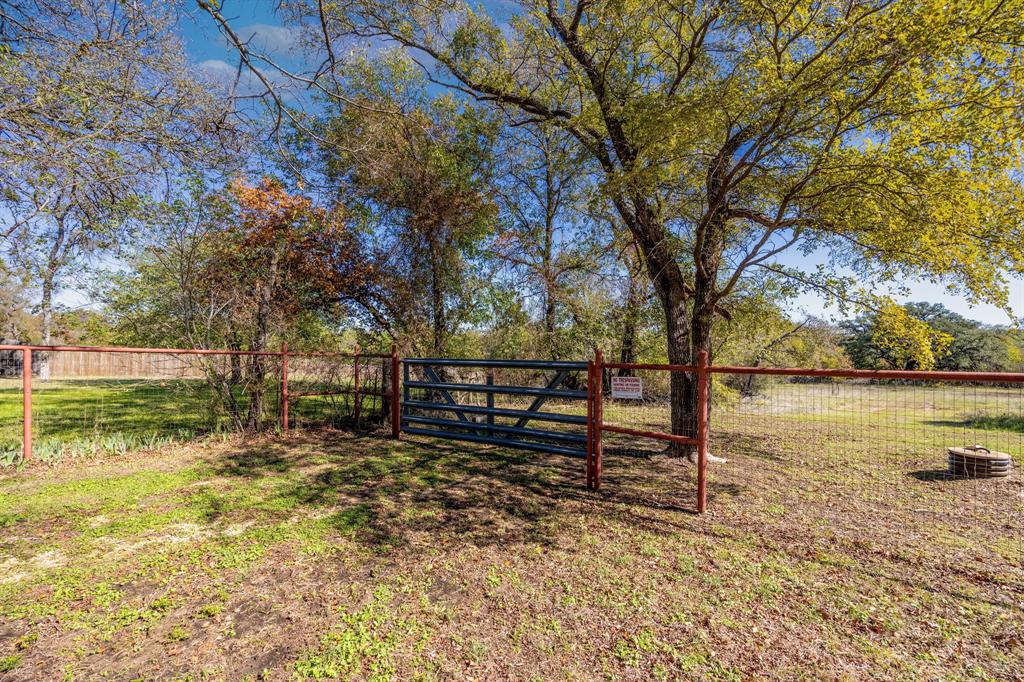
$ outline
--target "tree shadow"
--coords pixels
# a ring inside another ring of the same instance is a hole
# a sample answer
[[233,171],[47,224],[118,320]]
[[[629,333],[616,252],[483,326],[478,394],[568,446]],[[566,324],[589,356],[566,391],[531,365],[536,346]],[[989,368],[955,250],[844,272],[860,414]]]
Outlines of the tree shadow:
[[[246,444],[213,464],[215,474],[266,484],[263,513],[277,514],[270,519],[312,518],[376,553],[399,550],[414,556],[447,547],[499,547],[525,543],[554,548],[575,544],[588,529],[627,526],[632,533],[669,537],[683,532],[712,538],[756,534],[766,551],[780,551],[800,562],[816,550],[817,535],[798,518],[795,525],[747,513],[734,502],[751,491],[755,482],[736,481],[734,476],[710,477],[708,491],[710,507],[740,512],[729,523],[696,515],[696,468],[667,458],[655,460],[608,451],[601,491],[588,491],[585,486],[585,463],[579,459],[415,437],[398,443],[373,435],[328,432],[317,434],[292,434],[289,441],[271,440]],[[858,544],[843,549],[867,562],[847,570],[888,579],[960,599],[966,592],[926,576],[902,575],[887,563],[909,561],[879,548],[877,556]],[[206,503],[211,521],[229,517],[232,507],[215,495]],[[953,480],[945,470],[923,470],[907,474],[927,482]],[[969,583],[985,579],[964,567],[952,572]],[[1003,600],[992,598],[990,604],[1004,606]]]
[[[605,459],[608,475],[600,492],[586,490],[585,462],[581,459],[430,439],[406,438],[400,444],[372,435],[326,432],[315,436],[295,434],[288,443],[278,440],[247,444],[213,463],[215,476],[276,480],[267,490],[266,507],[309,511],[325,518],[332,527],[374,548],[417,545],[461,541],[480,546],[524,542],[551,546],[564,541],[566,533],[578,533],[580,516],[592,523],[626,522],[652,533],[676,533],[680,527],[671,518],[678,513],[693,514],[695,506],[695,485],[682,484],[686,496],[673,498],[645,458],[613,454]],[[229,514],[230,508],[208,504],[211,519]],[[735,493],[732,487],[711,485],[710,495]]]

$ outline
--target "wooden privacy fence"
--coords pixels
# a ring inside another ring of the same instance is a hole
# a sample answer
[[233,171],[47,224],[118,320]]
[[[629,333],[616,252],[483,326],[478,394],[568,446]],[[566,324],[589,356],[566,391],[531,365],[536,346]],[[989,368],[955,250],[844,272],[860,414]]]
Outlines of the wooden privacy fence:
[[204,378],[203,367],[187,356],[145,353],[112,354],[108,353],[57,353],[39,353],[42,357],[35,371],[37,377],[43,372],[51,378],[80,379],[105,378],[115,378],[128,375],[134,378],[157,379],[180,378]]
[[[415,435],[487,444],[584,459],[587,488],[601,489],[605,433],[685,445],[697,455],[697,512],[707,509],[707,469],[710,432],[709,420],[712,375],[774,376],[824,381],[838,380],[952,382],[981,385],[1024,385],[1024,373],[950,372],[711,366],[707,353],[701,352],[695,365],[605,362],[599,349],[591,361],[567,361],[400,358],[394,346],[391,353],[364,353],[357,349],[343,353],[292,353],[285,344],[280,351],[244,351],[226,350],[0,345],[0,353],[6,354],[5,377],[20,374],[22,390],[22,449],[24,461],[33,458],[33,374],[40,374],[34,354],[48,355],[50,374],[63,379],[130,376],[134,379],[198,378],[204,376],[200,358],[215,356],[227,358],[265,358],[276,363],[280,405],[278,427],[286,434],[291,425],[290,410],[299,400],[351,395],[355,424],[360,421],[364,399],[380,400],[382,418],[389,424],[391,437],[400,438],[402,430]],[[637,372],[684,373],[696,384],[696,413],[692,435],[637,428],[635,423],[612,423],[605,419],[606,384],[612,370],[624,375]],[[495,370],[507,370],[515,375],[511,382],[495,383]],[[496,406],[495,395],[524,401],[516,406]],[[381,372],[367,383],[367,362],[379,363]],[[350,362],[352,368],[341,378],[334,370]],[[464,373],[476,373],[471,382]],[[321,369],[309,370],[311,362]],[[113,360],[127,355],[128,361]]]

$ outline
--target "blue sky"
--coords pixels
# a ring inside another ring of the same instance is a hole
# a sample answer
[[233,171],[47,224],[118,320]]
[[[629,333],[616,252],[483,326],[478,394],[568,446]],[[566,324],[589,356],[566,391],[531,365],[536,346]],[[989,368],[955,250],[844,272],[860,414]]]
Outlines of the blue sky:
[[[250,38],[262,49],[272,52],[291,68],[302,60],[293,52],[294,36],[288,28],[282,26],[274,11],[276,0],[225,0],[222,12],[231,22],[236,31],[244,38]],[[180,29],[185,47],[196,66],[213,79],[229,84],[234,80],[237,60],[208,16],[197,11],[182,19]],[[889,291],[897,301],[922,301],[941,302],[952,310],[968,317],[990,324],[1007,324],[1009,320],[1005,312],[991,305],[971,306],[965,298],[952,294],[941,284],[919,281],[905,282],[910,291],[908,296]],[[839,315],[837,311],[826,308],[822,300],[814,294],[803,294],[789,306],[795,316],[812,315],[834,320]],[[821,260],[813,255],[809,259],[795,250],[780,258],[783,264],[813,269]],[[1011,303],[1018,317],[1024,318],[1024,281],[1017,280],[1011,285]],[[502,13],[501,4],[500,0],[494,6],[496,13]]]
[[[274,11],[275,2],[271,0],[224,0],[222,12],[240,37],[251,40],[254,46],[285,59],[290,66],[294,60],[289,57],[294,40],[294,33],[288,28],[283,26]],[[233,82],[238,65],[238,59],[218,32],[213,20],[205,13],[195,8],[181,18],[179,28],[186,51],[197,66],[209,77],[219,82]]]

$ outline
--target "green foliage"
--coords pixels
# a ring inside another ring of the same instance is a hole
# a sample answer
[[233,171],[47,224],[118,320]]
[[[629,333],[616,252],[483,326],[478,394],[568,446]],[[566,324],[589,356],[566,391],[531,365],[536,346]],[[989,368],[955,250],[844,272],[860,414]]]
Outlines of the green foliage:
[[41,336],[49,340],[55,296],[72,270],[80,274],[96,265],[96,255],[117,253],[147,220],[150,199],[166,178],[193,164],[209,170],[224,159],[221,144],[232,142],[234,127],[227,119],[228,102],[212,93],[209,85],[196,78],[175,32],[177,13],[170,4],[150,0],[128,3],[93,0],[72,0],[58,3],[4,3],[0,71],[4,105],[0,109],[0,203],[4,212],[0,237],[12,237],[11,247],[4,255],[36,286],[41,310]]
[[368,256],[378,277],[363,290],[348,298],[353,312],[405,342],[433,354],[445,354],[452,338],[479,314],[475,292],[485,284],[481,261],[483,238],[493,229],[497,210],[486,189],[492,166],[491,148],[496,126],[481,110],[448,98],[430,98],[425,81],[410,61],[394,51],[371,59],[357,59],[338,75],[345,82],[344,100],[356,105],[328,108],[318,122],[323,149],[310,163],[327,177],[354,217],[372,237],[373,248]]
[[877,313],[871,339],[873,345],[889,358],[897,368],[929,370],[934,369],[938,358],[945,356],[953,340],[952,336],[932,328],[926,323],[910,315],[907,310],[894,304],[887,304]]
[[323,638],[319,649],[305,653],[295,664],[295,672],[304,679],[335,679],[341,677],[349,679],[357,677],[370,680],[388,680],[394,676],[394,664],[392,659],[401,634],[409,627],[404,621],[395,618],[390,609],[392,591],[386,586],[381,585],[374,590],[370,602],[361,609],[343,613],[338,627]]
[[1019,332],[980,324],[948,310],[940,304],[909,303],[900,308],[890,306],[846,322],[841,325],[846,334],[843,344],[855,367],[872,369],[885,368],[923,368],[956,371],[1020,371],[1024,366],[1021,361],[1024,342]]
[[[1022,91],[1019,46],[1024,38],[1024,1],[955,3],[933,1],[780,3],[745,0],[728,3],[611,1],[559,4],[527,2],[504,28],[495,15],[464,2],[362,0],[327,8],[339,40],[355,35],[386,35],[437,65],[454,88],[491,104],[516,123],[565,130],[574,142],[581,173],[590,173],[605,200],[614,206],[620,231],[637,245],[661,303],[676,358],[704,347],[734,297],[766,271],[839,302],[863,301],[875,283],[918,277],[941,282],[967,298],[1009,308],[1008,276],[1024,272],[1024,235],[1020,218],[1024,197],[1019,180]],[[821,269],[780,265],[778,255],[793,248],[829,256]],[[926,366],[939,360],[938,337],[919,342],[901,354]],[[837,276],[839,269],[853,270],[854,277]]]
[[0,658],[0,673],[12,672],[18,667],[23,657],[21,654],[10,654]]
[[30,342],[37,342],[40,337],[39,319],[28,312],[29,303],[26,278],[13,272],[4,261],[0,258],[0,321],[0,338]]
[[182,626],[176,625],[167,633],[167,640],[170,642],[181,642],[186,641],[191,638],[191,633]]

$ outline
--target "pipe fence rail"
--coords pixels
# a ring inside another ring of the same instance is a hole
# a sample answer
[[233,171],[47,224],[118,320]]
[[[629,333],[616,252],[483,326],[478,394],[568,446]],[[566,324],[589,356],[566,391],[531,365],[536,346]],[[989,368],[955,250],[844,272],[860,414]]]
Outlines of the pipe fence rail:
[[[390,353],[324,352],[265,351],[0,345],[0,464],[58,460],[61,456],[110,451],[118,453],[216,433],[275,430],[284,433],[297,428],[382,425],[396,438],[406,433],[584,459],[587,488],[601,489],[607,454],[655,454],[658,448],[683,448],[695,462],[694,509],[705,512],[709,499],[727,499],[727,490],[743,488],[764,496],[765,504],[794,505],[799,494],[829,495],[852,504],[887,504],[886,495],[906,505],[907,481],[966,479],[945,466],[946,448],[976,446],[1007,455],[1014,470],[1024,462],[1024,374],[717,366],[701,353],[695,365],[606,362],[598,349],[590,361],[495,360],[460,358],[401,358],[394,346]],[[936,497],[943,504],[995,518],[1019,513],[1009,500],[1024,499],[1024,489],[1012,494],[991,481],[976,479]],[[684,427],[674,426],[669,401],[674,381],[691,388]],[[613,390],[620,377],[629,377],[642,391],[624,398]],[[728,466],[709,466],[712,453],[731,460]]]

